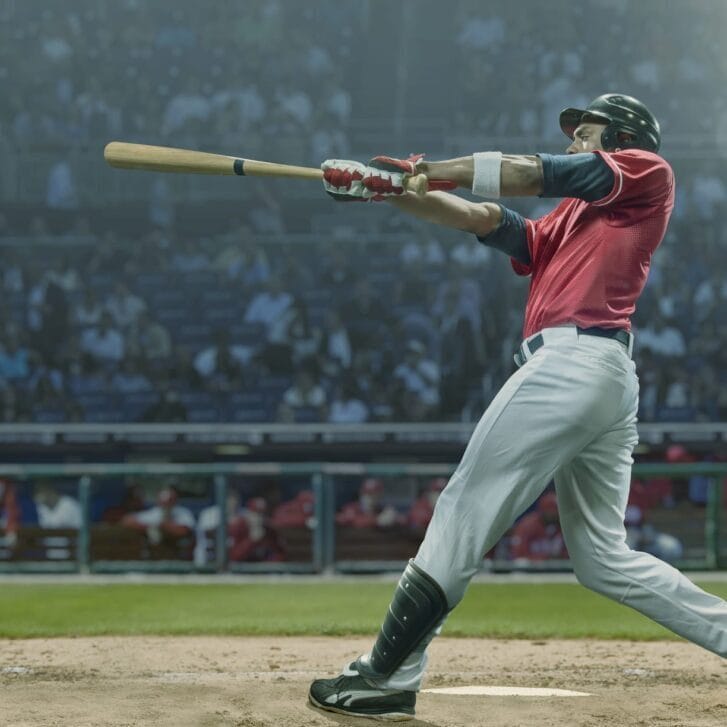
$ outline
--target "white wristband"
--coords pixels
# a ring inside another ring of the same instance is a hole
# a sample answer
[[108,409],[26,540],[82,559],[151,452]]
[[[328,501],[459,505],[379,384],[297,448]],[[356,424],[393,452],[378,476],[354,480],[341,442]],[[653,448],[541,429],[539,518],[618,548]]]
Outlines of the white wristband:
[[501,170],[502,152],[477,152],[473,154],[474,167],[472,191],[476,196],[498,199],[501,195]]

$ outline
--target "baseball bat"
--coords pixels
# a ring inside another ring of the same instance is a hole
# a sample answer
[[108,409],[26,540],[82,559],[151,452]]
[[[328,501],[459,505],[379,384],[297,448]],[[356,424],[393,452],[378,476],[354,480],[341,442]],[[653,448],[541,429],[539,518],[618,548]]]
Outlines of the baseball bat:
[[[224,155],[178,148],[155,146],[117,141],[112,141],[104,148],[104,158],[109,165],[115,168],[165,172],[223,175],[281,177],[322,180],[323,170],[313,167],[305,167],[247,159]],[[406,189],[420,195],[427,193],[428,183],[426,175],[420,174],[405,178],[404,183]]]

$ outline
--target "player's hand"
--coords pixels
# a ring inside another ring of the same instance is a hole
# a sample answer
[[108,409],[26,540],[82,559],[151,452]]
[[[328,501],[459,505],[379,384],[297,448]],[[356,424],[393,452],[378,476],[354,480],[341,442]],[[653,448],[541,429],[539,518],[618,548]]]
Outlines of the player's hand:
[[[424,154],[416,154],[405,159],[401,159],[385,156],[377,156],[370,160],[366,168],[362,182],[365,188],[373,194],[373,199],[377,201],[389,196],[398,196],[406,193],[405,179],[418,174],[422,171],[417,168],[417,163],[423,158]],[[430,180],[427,187],[427,191],[442,190],[450,190],[456,188],[456,183],[445,180]]]
[[424,155],[416,155],[404,160],[386,156],[377,156],[369,161],[368,166],[364,168],[364,175],[361,181],[363,186],[373,195],[373,199],[379,200],[389,196],[398,196],[406,193],[404,181],[406,177],[416,174],[416,162]]
[[338,201],[370,201],[373,195],[363,186],[362,182],[367,168],[363,163],[351,160],[328,159],[322,163],[321,168],[323,172],[323,183],[326,193]]

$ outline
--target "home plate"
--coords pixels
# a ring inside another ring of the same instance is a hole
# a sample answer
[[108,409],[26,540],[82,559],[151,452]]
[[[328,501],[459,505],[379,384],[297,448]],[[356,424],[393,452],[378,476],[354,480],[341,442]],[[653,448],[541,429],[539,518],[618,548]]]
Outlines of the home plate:
[[588,693],[560,689],[499,686],[460,686],[458,687],[451,687],[428,689],[422,690],[423,693],[454,695],[510,696],[541,697],[569,697],[592,696]]

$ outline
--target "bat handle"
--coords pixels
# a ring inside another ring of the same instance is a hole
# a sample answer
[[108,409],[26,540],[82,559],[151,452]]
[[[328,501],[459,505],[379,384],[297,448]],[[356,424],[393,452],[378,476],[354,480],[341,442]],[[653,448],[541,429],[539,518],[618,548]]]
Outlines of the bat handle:
[[428,177],[424,174],[418,174],[404,178],[404,185],[407,191],[411,191],[420,196],[422,196],[426,194],[428,190]]

